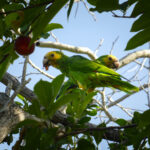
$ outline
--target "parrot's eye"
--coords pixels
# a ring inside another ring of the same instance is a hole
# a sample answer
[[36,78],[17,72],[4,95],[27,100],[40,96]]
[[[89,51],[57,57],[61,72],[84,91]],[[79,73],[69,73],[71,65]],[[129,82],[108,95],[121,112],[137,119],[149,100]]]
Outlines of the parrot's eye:
[[111,57],[108,58],[111,62],[112,58]]
[[51,57],[54,57],[54,54],[52,52]]

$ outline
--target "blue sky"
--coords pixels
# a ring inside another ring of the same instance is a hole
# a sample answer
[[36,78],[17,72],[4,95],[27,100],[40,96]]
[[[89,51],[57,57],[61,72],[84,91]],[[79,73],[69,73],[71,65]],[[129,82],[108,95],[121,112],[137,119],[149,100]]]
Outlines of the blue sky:
[[[112,46],[112,42],[119,36],[119,38],[114,47],[113,54],[119,58],[119,59],[130,53],[134,51],[124,51],[125,48],[128,41],[135,33],[130,33],[131,25],[135,19],[130,19],[114,18],[111,13],[101,13],[103,14],[95,13],[97,21],[94,21],[92,17],[84,6],[83,3],[79,3],[77,13],[75,18],[75,12],[78,4],[75,4],[68,21],[67,18],[67,9],[63,8],[55,17],[52,21],[54,23],[60,23],[65,28],[61,29],[55,30],[53,32],[61,43],[70,44],[70,45],[87,47],[94,51],[97,47],[99,45],[100,39],[105,39],[97,54],[97,56],[109,53]],[[120,103],[124,106],[144,110],[148,108],[146,105],[147,103],[146,96],[144,92],[140,92]],[[42,63],[43,56],[49,51],[54,49],[46,48],[40,48],[36,47],[34,53],[29,57],[38,67],[43,68]],[[22,56],[12,64],[8,70],[10,73],[16,76],[20,76],[22,71],[22,66],[21,62],[23,62]],[[33,89],[35,83],[41,79],[51,81],[42,75],[31,75],[26,78],[32,78],[31,82],[27,86],[32,89]],[[117,107],[113,107],[110,111],[114,116],[129,119],[129,117]],[[128,72],[126,71],[136,65],[133,63],[124,67],[118,71],[128,79],[134,72]],[[49,73],[54,76],[55,76],[61,73],[54,68],[50,68],[48,72]],[[146,44],[138,48],[135,50],[147,49],[149,44]],[[28,66],[28,73],[36,72],[29,64]],[[11,149],[7,145],[3,144],[5,145],[0,145],[0,149]],[[74,53],[64,51],[65,54],[70,55],[74,55]],[[4,87],[1,83],[0,86],[1,92],[4,91]],[[106,144],[102,144],[102,149],[107,149]],[[54,41],[51,36],[47,41]],[[41,41],[45,41],[43,38]],[[141,73],[141,78],[143,75]],[[118,97],[116,96],[114,99]]]

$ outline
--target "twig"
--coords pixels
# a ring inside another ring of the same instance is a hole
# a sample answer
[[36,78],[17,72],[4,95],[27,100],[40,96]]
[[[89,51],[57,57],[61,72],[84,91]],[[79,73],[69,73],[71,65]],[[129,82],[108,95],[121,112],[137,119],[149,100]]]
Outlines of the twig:
[[[149,109],[150,107],[150,86],[148,86],[147,94],[148,104]],[[149,69],[148,76],[148,85],[150,85],[150,69]],[[150,68],[150,57],[149,60],[148,64],[149,62],[149,68]],[[149,43],[149,49],[150,47],[150,41]]]
[[58,38],[52,33],[54,32],[50,32],[50,34],[54,39],[56,42],[59,42]]
[[101,106],[104,112],[108,117],[111,121],[115,121],[116,119],[115,120],[109,112],[108,112],[105,101],[106,101],[105,92],[105,90],[99,92],[101,95],[102,101],[102,105]]
[[24,86],[25,88],[25,85],[32,79],[28,79],[27,82],[25,79],[26,75],[27,63],[29,58],[28,57],[27,55],[25,58],[24,66],[23,67],[22,78],[20,86],[18,87],[12,95],[8,104],[8,106],[9,106],[13,103],[14,99],[17,95],[17,93],[18,95]]
[[[37,74],[35,75],[41,75],[41,73],[37,72],[32,72],[34,73],[30,73],[26,74],[26,76],[33,75]],[[19,76],[17,77],[18,79],[22,77],[23,76]]]
[[[136,61],[133,61],[139,65],[141,65],[141,63],[139,61],[135,60]],[[143,65],[144,68],[149,70],[150,68],[150,67],[146,67],[148,66]]]
[[122,15],[124,16],[120,16],[116,14],[112,11],[111,13],[113,14],[113,17],[122,18],[134,18],[136,17],[126,16]]
[[[117,106],[121,109],[128,115],[131,117],[133,117],[133,115],[127,111],[127,109],[122,106],[123,105],[117,104],[115,105]],[[108,98],[110,102],[115,102],[111,99],[113,98],[108,97]]]
[[[148,104],[149,109],[150,107],[150,86],[148,86],[147,94]],[[148,78],[148,85],[150,85],[150,71],[149,69]],[[150,66],[150,58],[149,60],[149,68]]]
[[80,0],[76,0],[78,1],[73,1],[77,3],[77,6],[75,12],[75,18],[77,16],[78,8],[79,8],[79,4]]
[[[109,108],[119,103],[128,97],[138,92],[134,92],[131,94],[127,94],[123,96],[115,101],[107,105],[107,108]],[[143,88],[148,88],[148,84],[145,84],[139,87],[139,91],[143,90]]]
[[112,54],[113,49],[116,42],[118,41],[119,37],[118,35],[117,38],[113,41],[111,51],[110,49],[110,54]]
[[93,17],[94,21],[97,21],[96,17],[94,13],[90,11],[87,5],[84,1],[85,0],[81,0],[83,3],[85,7],[88,11],[91,16]]
[[54,79],[54,77],[50,75],[43,71],[38,67],[29,59],[28,62],[30,65],[42,74],[46,76],[51,79]]
[[44,42],[38,41],[36,44],[36,46],[49,48],[53,48],[58,49],[65,50],[77,53],[87,54],[91,59],[95,59],[96,57],[94,54],[89,48],[85,47],[78,47],[70,45],[64,44],[58,42],[54,42],[48,41],[50,42]]
[[94,53],[96,55],[98,54],[96,53],[100,50],[99,49],[102,45],[104,41],[104,39],[101,39],[99,44]]
[[137,77],[138,73],[142,70],[145,63],[147,59],[148,58],[144,58],[142,62],[141,66],[137,71],[131,79],[130,77],[130,81],[135,78]]

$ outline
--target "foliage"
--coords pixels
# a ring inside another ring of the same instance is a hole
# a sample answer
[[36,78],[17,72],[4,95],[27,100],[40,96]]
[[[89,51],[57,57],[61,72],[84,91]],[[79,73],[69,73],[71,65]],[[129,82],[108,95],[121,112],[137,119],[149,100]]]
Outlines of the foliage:
[[[150,143],[150,109],[142,113],[135,112],[131,122],[119,118],[116,122],[119,128],[111,129],[106,127],[106,123],[99,124],[95,129],[87,130],[87,123],[89,123],[93,117],[96,117],[97,113],[101,108],[92,102],[96,92],[93,92],[88,94],[84,91],[77,88],[57,98],[58,95],[64,81],[65,75],[63,74],[58,76],[51,82],[40,80],[34,87],[34,93],[38,96],[31,104],[21,95],[17,95],[23,103],[15,102],[27,112],[42,120],[40,123],[32,120],[27,120],[18,124],[18,125],[3,142],[7,142],[9,146],[13,141],[13,134],[19,134],[19,139],[23,138],[24,143],[19,145],[20,150],[28,149],[29,150],[46,150],[65,149],[68,145],[68,149],[87,150],[96,150],[103,139],[106,139],[105,134],[108,130],[119,134],[120,138],[109,143],[109,148],[112,149],[125,150],[129,146],[133,146],[134,149],[149,149],[145,146]],[[30,1],[22,0],[0,0],[0,39],[2,39],[2,44],[0,47],[0,81],[10,65],[19,57],[14,50],[14,42],[17,37],[21,35],[33,35],[32,42],[33,42],[41,38],[47,38],[50,36],[49,32],[55,29],[63,28],[60,23],[52,23],[51,21],[54,17],[67,2],[69,2],[67,16],[69,18],[74,2],[73,0],[28,0]],[[132,13],[128,18],[136,18],[131,28],[131,32],[138,32],[129,41],[126,47],[126,50],[131,50],[149,41],[150,41],[150,5],[149,0],[127,0],[123,3],[119,3],[119,0],[87,0],[91,7],[90,11],[96,11],[99,13],[116,11],[117,10],[122,12],[122,16],[115,15],[115,17],[119,17],[126,18],[126,13],[129,7],[134,6]],[[68,116],[65,121],[69,122],[65,127],[65,124],[61,124],[55,125],[52,121],[56,111],[60,110],[64,106],[68,107],[67,108],[66,112]]]
[[131,38],[128,42],[127,47],[126,45],[126,50],[131,50],[141,45],[142,45],[150,40],[150,27],[149,29],[150,23],[149,19],[150,15],[150,9],[149,11],[150,5],[149,0],[129,0],[124,2],[120,4],[119,1],[120,0],[87,0],[90,4],[94,6],[96,8],[91,8],[91,11],[97,11],[101,13],[107,11],[112,11],[119,10],[124,13],[123,14],[122,17],[125,17],[125,14],[128,9],[131,5],[135,4],[134,8],[129,18],[134,18],[138,17],[136,21],[133,24],[131,30],[131,32],[139,32]]

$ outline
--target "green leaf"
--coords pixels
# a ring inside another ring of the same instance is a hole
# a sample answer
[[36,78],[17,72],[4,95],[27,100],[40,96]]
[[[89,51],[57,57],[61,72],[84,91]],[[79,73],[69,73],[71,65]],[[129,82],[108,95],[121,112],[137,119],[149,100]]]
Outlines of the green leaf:
[[69,18],[72,7],[74,3],[74,0],[70,0],[69,7],[67,13],[67,18]]
[[142,45],[149,41],[150,41],[150,27],[147,28],[138,33],[129,40],[125,49],[126,50],[130,50]]
[[58,75],[54,80],[53,78],[52,85],[53,95],[53,99],[55,99],[59,92],[61,87],[62,87],[62,85],[64,81],[65,75],[64,74],[60,74],[62,75]]
[[83,116],[78,122],[78,124],[83,124],[89,122],[91,119],[91,117]]
[[18,14],[19,13],[16,12],[9,14],[5,17],[5,21],[7,26],[10,27],[12,26],[12,22],[16,20],[17,20]]
[[29,105],[28,112],[37,116],[37,117],[41,117],[41,112],[40,107],[41,107],[38,101],[36,100],[34,100],[30,106]]
[[15,101],[15,104],[20,105],[18,106],[23,106],[23,104],[17,101]]
[[119,1],[117,0],[97,0],[96,7],[97,8],[92,8],[89,10],[93,11],[97,11],[101,13],[101,12],[106,11],[112,11],[120,8],[119,3]]
[[63,102],[65,103],[62,99],[62,102],[56,101],[56,105],[54,102],[55,99],[58,94],[59,91],[61,87],[64,80],[64,74],[62,74],[58,76],[50,83],[49,82],[40,80],[35,86],[34,89],[35,94],[37,95],[40,103],[42,105],[53,114],[53,112],[54,112],[61,106]]
[[35,128],[31,127],[33,128],[29,127],[31,128],[26,128],[25,141],[26,141],[25,148],[23,149],[27,149],[30,150],[32,147],[32,150],[37,150],[40,145],[40,143],[41,131],[39,127],[33,127]]
[[138,1],[139,0],[128,0],[129,5],[131,5]]
[[129,7],[129,3],[130,2],[127,1],[123,2],[121,5],[120,3],[120,8],[123,13],[125,13]]
[[9,3],[5,0],[1,0],[0,3],[0,8],[4,8],[5,5]]
[[6,28],[6,25],[3,19],[0,17],[0,37],[2,37],[5,32]]
[[1,59],[0,68],[0,82],[3,76],[7,70],[10,64],[10,62],[11,56],[9,55],[5,55],[3,58],[5,59]]
[[10,4],[9,2],[9,5],[5,5],[4,8],[6,12],[9,11],[15,11],[18,12],[16,11],[24,8],[22,4],[20,3],[12,3]]
[[14,48],[14,43],[10,43],[10,41],[6,41],[3,45],[3,46],[0,47],[0,60],[1,62],[3,58],[4,60],[7,55],[8,55],[12,56],[10,57],[10,61],[12,64],[14,60],[18,58],[18,55],[15,53]]
[[72,107],[75,117],[79,118],[82,117],[84,111],[87,107],[87,105],[91,102],[92,98],[96,93],[94,92],[88,94],[84,91],[79,89],[76,89],[72,91],[77,92],[78,97],[76,101],[72,101]]
[[118,125],[123,126],[128,124],[128,122],[126,120],[122,119],[118,119],[115,121]]
[[85,98],[82,104],[81,110],[84,110],[87,106],[92,100],[93,99],[91,98],[95,96],[97,92],[90,92],[92,93],[88,93]]
[[43,33],[40,35],[42,36],[40,37],[45,39],[49,38],[50,34],[48,33]]
[[17,97],[22,100],[22,101],[24,104],[24,109],[27,110],[28,108],[28,102],[22,95],[18,94]]
[[53,98],[53,91],[51,83],[48,83],[50,82],[40,80],[34,87],[34,93],[37,95],[41,105],[42,105],[46,108],[51,104],[49,103],[53,103],[54,99]]
[[68,94],[63,96],[57,99],[58,100],[49,107],[49,113],[50,111],[49,116],[52,117],[57,110],[66,104],[72,101],[77,101],[78,95],[75,93],[70,93]]
[[113,143],[109,143],[109,146],[111,150],[127,150],[127,147],[122,144]]
[[86,111],[89,116],[93,116],[97,115],[97,110],[95,109],[87,111]]
[[95,5],[96,7],[96,1],[98,0],[87,0],[88,3],[92,5]]
[[93,143],[92,143],[85,139],[81,139],[78,141],[78,145],[77,150],[96,150],[96,149]]
[[[97,144],[98,145],[101,141],[104,136],[104,132],[106,131],[94,131],[93,134],[95,140]],[[97,128],[106,127],[106,125],[107,124],[103,123],[99,125],[98,124]]]
[[60,29],[64,27],[60,24],[56,23],[50,23],[52,24],[48,24],[45,28],[43,32],[44,33],[46,33],[55,29]]
[[150,18],[149,20],[150,16],[150,13],[145,13],[139,17],[133,24],[131,30],[131,32],[135,32],[146,28],[150,26]]
[[31,42],[35,41],[42,33],[46,27],[47,25],[54,17],[67,2],[69,0],[60,0],[62,1],[58,0],[55,0],[46,12],[42,14],[32,26],[33,34],[33,38]]
[[141,14],[146,12],[150,12],[150,8],[149,10],[150,6],[150,4],[149,0],[139,0],[137,4],[135,6],[131,15],[132,17],[136,17]]
[[50,146],[51,145],[53,144],[54,147],[52,149],[54,148],[55,150],[54,146],[55,148],[54,144],[56,135],[57,135],[57,130],[59,129],[55,128],[45,128],[45,129],[42,134],[40,138],[40,145],[41,149],[40,147],[41,150],[43,149],[47,150],[51,149]]
[[145,111],[142,115],[141,113],[140,120],[140,126],[150,126],[150,116],[149,118],[150,114],[150,110]]

